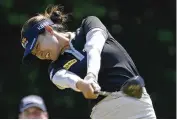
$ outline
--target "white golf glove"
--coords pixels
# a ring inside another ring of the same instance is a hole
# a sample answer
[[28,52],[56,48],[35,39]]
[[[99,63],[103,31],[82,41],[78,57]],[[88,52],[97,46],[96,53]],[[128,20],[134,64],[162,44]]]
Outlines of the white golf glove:
[[98,83],[95,75],[91,73],[88,73],[84,79],[86,81],[92,84],[93,88],[94,88],[95,92],[99,92],[101,89],[101,88]]

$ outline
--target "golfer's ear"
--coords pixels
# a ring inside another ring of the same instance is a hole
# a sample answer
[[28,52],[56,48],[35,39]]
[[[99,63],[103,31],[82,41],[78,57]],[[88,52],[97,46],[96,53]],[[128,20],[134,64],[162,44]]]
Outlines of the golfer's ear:
[[47,112],[43,113],[45,114],[46,118],[49,118],[49,116]]
[[21,112],[18,116],[19,119],[23,119],[22,114]]
[[50,26],[46,26],[45,29],[46,31],[53,35],[53,28]]

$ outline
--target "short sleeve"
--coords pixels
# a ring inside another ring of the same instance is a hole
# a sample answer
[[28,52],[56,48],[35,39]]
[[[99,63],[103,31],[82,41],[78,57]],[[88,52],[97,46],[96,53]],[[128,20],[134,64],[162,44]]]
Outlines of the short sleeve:
[[51,80],[52,79],[56,72],[60,70],[64,69],[62,65],[63,64],[51,63],[48,69],[48,73]]
[[88,17],[84,19],[82,23],[82,27],[86,35],[91,29],[98,28],[102,29],[105,33],[107,33],[107,29],[106,28],[103,24],[98,17],[94,16],[88,16]]

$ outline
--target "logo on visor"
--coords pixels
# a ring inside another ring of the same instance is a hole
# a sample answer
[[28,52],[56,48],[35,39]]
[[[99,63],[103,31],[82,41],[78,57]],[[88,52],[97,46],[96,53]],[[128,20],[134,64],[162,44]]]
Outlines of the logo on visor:
[[28,42],[26,38],[23,38],[22,41],[22,45],[25,49]]
[[51,23],[47,22],[45,22],[41,24],[36,28],[39,30],[43,29],[44,27],[49,25]]

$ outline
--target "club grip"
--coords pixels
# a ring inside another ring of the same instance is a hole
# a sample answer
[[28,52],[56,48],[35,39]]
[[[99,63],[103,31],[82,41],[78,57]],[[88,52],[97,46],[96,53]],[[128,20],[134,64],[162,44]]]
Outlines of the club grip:
[[94,91],[94,94],[99,94],[101,92],[99,91]]
[[97,94],[103,96],[107,96],[111,94],[111,92],[101,91],[94,91],[94,94]]

